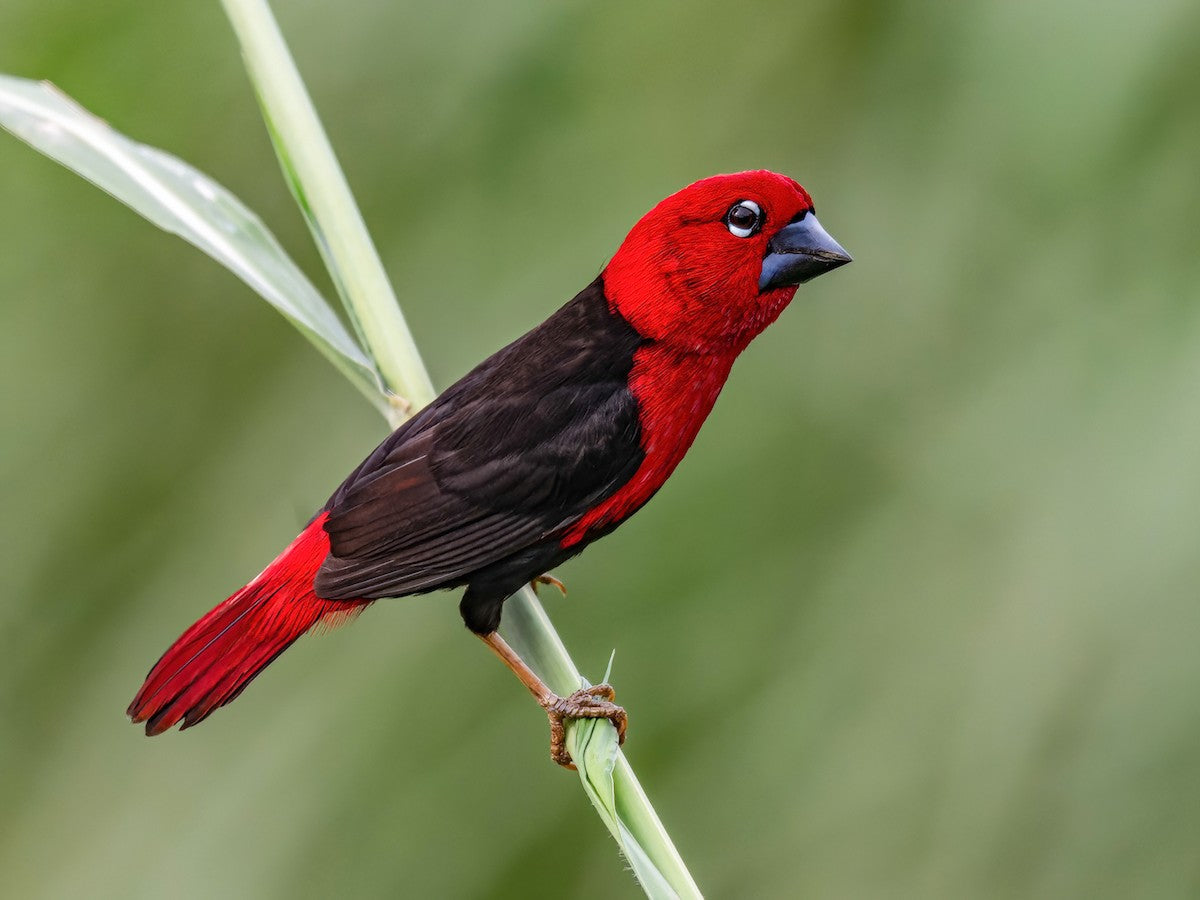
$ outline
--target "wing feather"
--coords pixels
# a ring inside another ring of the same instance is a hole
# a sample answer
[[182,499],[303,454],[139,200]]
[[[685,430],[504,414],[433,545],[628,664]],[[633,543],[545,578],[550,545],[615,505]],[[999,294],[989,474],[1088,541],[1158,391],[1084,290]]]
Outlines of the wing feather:
[[316,593],[327,600],[397,596],[466,583],[474,572],[541,542],[554,540],[598,501],[612,494],[632,476],[642,459],[637,406],[626,381],[638,335],[609,311],[598,282],[537,329],[484,362],[388,438],[335,493],[326,508],[331,551],[316,577]]

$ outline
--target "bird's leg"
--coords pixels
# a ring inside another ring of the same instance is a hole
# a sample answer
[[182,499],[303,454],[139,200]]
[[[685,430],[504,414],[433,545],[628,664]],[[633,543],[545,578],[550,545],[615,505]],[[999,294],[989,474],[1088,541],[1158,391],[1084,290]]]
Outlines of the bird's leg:
[[615,693],[611,685],[603,684],[581,689],[564,698],[557,695],[531,669],[496,631],[478,636],[522,682],[546,712],[550,723],[551,744],[550,749],[551,758],[560,765],[572,770],[576,768],[565,745],[565,720],[580,718],[606,718],[617,728],[619,743],[624,744],[627,725],[627,717],[624,709],[614,703]]
[[557,578],[547,573],[536,577],[530,582],[530,586],[536,594],[538,591],[538,584],[552,585],[557,588],[564,597],[567,596],[567,590],[565,584]]

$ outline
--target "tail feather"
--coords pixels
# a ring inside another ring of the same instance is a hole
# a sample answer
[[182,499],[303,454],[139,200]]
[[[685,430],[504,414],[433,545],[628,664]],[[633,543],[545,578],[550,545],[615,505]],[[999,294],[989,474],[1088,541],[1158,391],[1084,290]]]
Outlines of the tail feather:
[[330,547],[321,515],[308,526],[277,559],[256,578],[192,625],[155,664],[127,711],[134,723],[145,722],[146,734],[157,735],[181,722],[183,728],[191,727],[237,697],[254,678],[297,639],[319,623],[328,629],[348,620],[368,604],[368,600],[332,601],[318,598],[313,591],[313,580]]

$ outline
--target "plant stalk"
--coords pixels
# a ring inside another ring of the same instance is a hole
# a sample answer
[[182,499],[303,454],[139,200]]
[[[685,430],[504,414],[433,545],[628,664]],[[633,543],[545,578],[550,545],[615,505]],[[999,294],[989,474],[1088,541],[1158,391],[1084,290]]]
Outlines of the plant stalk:
[[377,252],[314,107],[268,4],[262,0],[221,0],[241,45],[243,58],[258,97],[287,180],[307,220],[318,247],[354,325],[391,391],[398,397],[388,421],[395,427],[412,410],[428,403],[437,396]]
[[[221,0],[236,33],[285,174],[311,228],[345,304],[389,388],[417,409],[432,400],[436,394],[377,254],[307,92],[266,0]],[[614,799],[613,822],[605,822],[636,868],[630,849],[641,851],[662,876],[652,884],[642,879],[643,888],[652,896],[699,898],[701,894],[627,761],[615,745],[615,729],[603,722],[613,735],[611,779]],[[534,593],[527,587],[506,602],[502,630],[507,641],[556,692],[565,695],[586,684]],[[628,847],[623,833],[636,841],[636,848]],[[403,410],[391,419],[394,425],[409,410]]]

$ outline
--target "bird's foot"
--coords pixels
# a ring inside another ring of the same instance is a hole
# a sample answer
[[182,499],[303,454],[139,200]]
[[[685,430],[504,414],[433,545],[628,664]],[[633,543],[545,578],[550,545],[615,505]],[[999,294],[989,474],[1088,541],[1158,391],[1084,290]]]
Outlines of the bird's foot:
[[530,583],[530,587],[537,593],[539,584],[551,585],[557,588],[561,593],[563,597],[567,596],[567,589],[564,583],[557,578],[549,574],[544,574],[534,578]]
[[623,708],[615,704],[615,691],[609,684],[600,684],[579,690],[564,698],[552,695],[551,699],[542,704],[549,718],[551,739],[550,754],[554,762],[571,770],[576,768],[566,747],[565,740],[565,719],[600,718],[609,719],[617,729],[619,744],[624,744],[627,726],[627,714]]
[[610,720],[617,730],[619,743],[624,744],[628,716],[623,708],[615,704],[615,691],[609,684],[602,684],[578,690],[564,698],[555,694],[503,639],[495,631],[477,635],[522,682],[546,712],[550,723],[551,757],[556,763],[572,770],[576,768],[565,745],[565,719],[602,718]]

